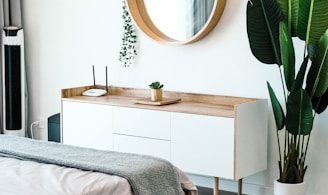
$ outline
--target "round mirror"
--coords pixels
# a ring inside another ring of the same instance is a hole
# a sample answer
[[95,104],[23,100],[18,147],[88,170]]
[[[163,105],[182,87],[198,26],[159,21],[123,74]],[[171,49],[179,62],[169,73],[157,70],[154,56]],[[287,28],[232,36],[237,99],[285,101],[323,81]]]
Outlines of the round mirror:
[[138,28],[149,37],[154,40],[162,43],[179,45],[180,44],[186,44],[196,42],[205,36],[215,27],[223,12],[225,6],[226,0],[155,0],[126,0],[130,14]]

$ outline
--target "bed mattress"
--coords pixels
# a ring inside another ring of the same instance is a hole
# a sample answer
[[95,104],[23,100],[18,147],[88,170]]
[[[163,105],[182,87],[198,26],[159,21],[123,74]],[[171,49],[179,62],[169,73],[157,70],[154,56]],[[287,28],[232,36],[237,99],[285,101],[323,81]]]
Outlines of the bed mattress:
[[150,156],[122,153],[78,147],[61,144],[16,137],[12,136],[0,135],[0,194],[9,195],[30,195],[41,194],[50,195],[54,194],[59,195],[84,195],[89,194],[96,195],[109,194],[128,195],[132,194],[137,195],[155,195],[159,194],[163,195],[184,194],[197,195],[197,189],[185,174],[166,160]]
[[1,180],[0,189],[1,195],[33,195],[37,194],[42,195],[103,195],[107,194],[128,195],[132,195],[131,188],[127,180],[121,177],[97,172],[87,171],[82,171],[78,169],[64,167],[56,165],[39,163],[30,161],[25,161],[9,158],[0,157],[0,182]]

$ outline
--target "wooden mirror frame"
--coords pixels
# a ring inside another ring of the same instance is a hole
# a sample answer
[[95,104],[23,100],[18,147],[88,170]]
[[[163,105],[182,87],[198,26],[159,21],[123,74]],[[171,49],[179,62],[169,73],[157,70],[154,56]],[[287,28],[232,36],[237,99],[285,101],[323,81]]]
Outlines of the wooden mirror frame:
[[207,35],[216,25],[220,19],[225,7],[226,0],[215,0],[214,2],[213,9],[210,15],[208,20],[202,29],[196,34],[191,38],[185,41],[181,41],[173,39],[162,33],[154,24],[147,13],[145,5],[143,0],[126,0],[127,5],[130,14],[135,23],[140,30],[150,38],[158,42],[166,44],[175,45],[181,45],[193,43],[201,39]]

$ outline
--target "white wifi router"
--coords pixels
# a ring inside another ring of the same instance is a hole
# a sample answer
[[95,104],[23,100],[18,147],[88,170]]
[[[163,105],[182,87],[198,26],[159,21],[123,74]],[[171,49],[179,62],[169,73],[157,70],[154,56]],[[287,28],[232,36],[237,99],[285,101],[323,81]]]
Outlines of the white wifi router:
[[94,87],[91,89],[89,89],[83,92],[82,95],[86,96],[90,96],[97,97],[102,96],[108,93],[108,89],[107,72],[107,65],[106,68],[106,90],[102,89],[97,89],[96,87],[95,80],[95,76],[94,65],[93,68],[93,75]]
[[88,90],[83,92],[82,95],[87,96],[92,96],[96,97],[105,95],[107,92],[106,90],[100,89],[90,89]]

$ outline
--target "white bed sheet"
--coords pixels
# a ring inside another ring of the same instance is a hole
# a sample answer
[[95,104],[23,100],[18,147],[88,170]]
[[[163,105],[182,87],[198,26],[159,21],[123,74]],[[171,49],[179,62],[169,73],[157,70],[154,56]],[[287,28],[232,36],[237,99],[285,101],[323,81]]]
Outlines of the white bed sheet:
[[83,171],[73,168],[67,168],[50,164],[45,164],[28,161],[23,161],[15,159],[0,157],[0,194],[5,195],[103,195],[107,194],[128,195],[132,195],[130,185],[126,179],[116,176],[95,172],[87,171]]
[[[121,177],[97,172],[87,171],[83,171],[73,168],[69,168],[51,164],[46,164],[29,161],[23,161],[10,158],[0,157],[0,194],[3,195],[133,195],[131,188],[127,180]],[[178,171],[182,187],[189,190],[189,195],[198,195],[197,188],[181,170],[177,169]]]

